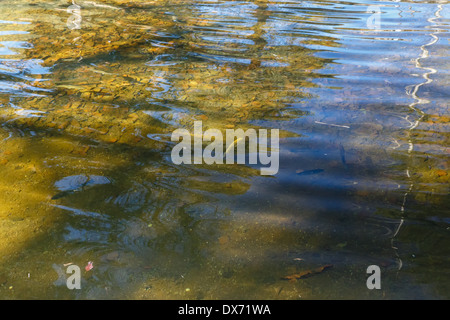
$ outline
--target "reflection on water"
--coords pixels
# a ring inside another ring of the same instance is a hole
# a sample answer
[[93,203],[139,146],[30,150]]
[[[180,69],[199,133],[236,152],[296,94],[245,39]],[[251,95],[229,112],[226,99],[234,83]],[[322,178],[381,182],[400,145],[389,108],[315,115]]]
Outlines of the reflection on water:
[[[448,57],[449,7],[447,1],[409,2],[369,1],[165,1],[156,3],[121,0],[75,1],[81,8],[80,28],[71,28],[67,1],[14,1],[0,2],[0,118],[0,298],[234,299],[365,298],[449,298],[449,174]],[[175,165],[170,161],[171,131],[180,128],[192,129],[194,120],[202,120],[204,128],[280,128],[280,170],[275,177],[260,176],[258,167],[239,165]],[[82,268],[82,290],[71,291],[57,281],[58,271],[70,262]],[[382,268],[382,290],[366,289],[367,266],[375,264]],[[282,278],[328,265],[333,268],[293,283]],[[369,7],[379,8],[380,25],[367,23],[374,13]],[[83,272],[87,261],[93,261],[94,270]]]

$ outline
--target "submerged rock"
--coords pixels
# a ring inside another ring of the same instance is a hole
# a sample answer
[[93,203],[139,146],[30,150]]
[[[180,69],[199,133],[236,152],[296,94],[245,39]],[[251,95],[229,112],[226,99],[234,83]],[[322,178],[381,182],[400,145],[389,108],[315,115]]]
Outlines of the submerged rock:
[[76,175],[72,176],[68,176],[60,180],[55,183],[55,187],[61,191],[57,194],[52,197],[52,201],[66,196],[75,192],[80,191],[87,187],[90,187],[96,185],[108,184],[112,182],[107,178],[103,176],[91,175],[88,176],[84,175]]

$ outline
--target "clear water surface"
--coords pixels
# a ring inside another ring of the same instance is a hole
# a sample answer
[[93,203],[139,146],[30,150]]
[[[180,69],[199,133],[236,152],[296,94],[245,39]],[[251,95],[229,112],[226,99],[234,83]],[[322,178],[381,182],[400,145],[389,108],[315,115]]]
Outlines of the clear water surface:
[[[449,102],[449,55],[450,8],[449,1],[373,1],[357,0],[265,1],[200,0],[158,1],[100,0],[91,1],[8,0],[0,2],[0,299],[364,299],[450,299]],[[171,134],[176,128],[192,128],[194,120],[202,120],[204,128],[271,128],[280,130],[280,171],[274,176],[261,176],[257,165],[174,165],[171,160]],[[57,276],[71,263],[82,267],[82,290],[69,290]],[[368,265],[379,265],[382,276],[381,290],[367,290]],[[289,281],[283,278],[328,265],[333,267],[307,278]],[[83,269],[92,260],[93,270]]]

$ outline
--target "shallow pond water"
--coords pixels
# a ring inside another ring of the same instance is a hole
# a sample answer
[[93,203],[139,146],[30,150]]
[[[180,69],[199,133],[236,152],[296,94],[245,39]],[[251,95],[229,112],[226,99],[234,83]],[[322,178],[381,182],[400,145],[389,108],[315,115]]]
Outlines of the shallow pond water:
[[[450,6],[448,1],[282,1],[150,1],[104,0],[88,1],[10,0],[0,2],[0,299],[444,299],[450,298],[449,103],[449,53]],[[171,134],[177,128],[192,129],[195,121],[202,121],[203,129],[280,129],[279,170],[274,176],[262,176],[258,166],[239,164],[173,164]],[[81,267],[81,290],[68,290],[63,276],[69,263]],[[369,290],[366,285],[368,265],[381,267],[381,290]],[[310,271],[311,277],[288,281]],[[90,261],[94,269],[84,270]]]

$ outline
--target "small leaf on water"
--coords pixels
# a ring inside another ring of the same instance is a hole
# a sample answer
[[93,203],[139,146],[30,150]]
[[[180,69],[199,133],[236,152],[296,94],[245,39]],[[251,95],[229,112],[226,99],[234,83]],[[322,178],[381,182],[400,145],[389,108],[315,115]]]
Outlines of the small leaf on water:
[[302,272],[286,276],[281,279],[285,280],[289,280],[291,282],[295,282],[296,280],[305,278],[321,273],[326,270],[334,266],[330,264],[326,264],[328,265],[325,265],[315,269],[303,271]]
[[91,262],[90,260],[85,268],[86,271],[89,271],[93,269],[94,268],[92,260]]

